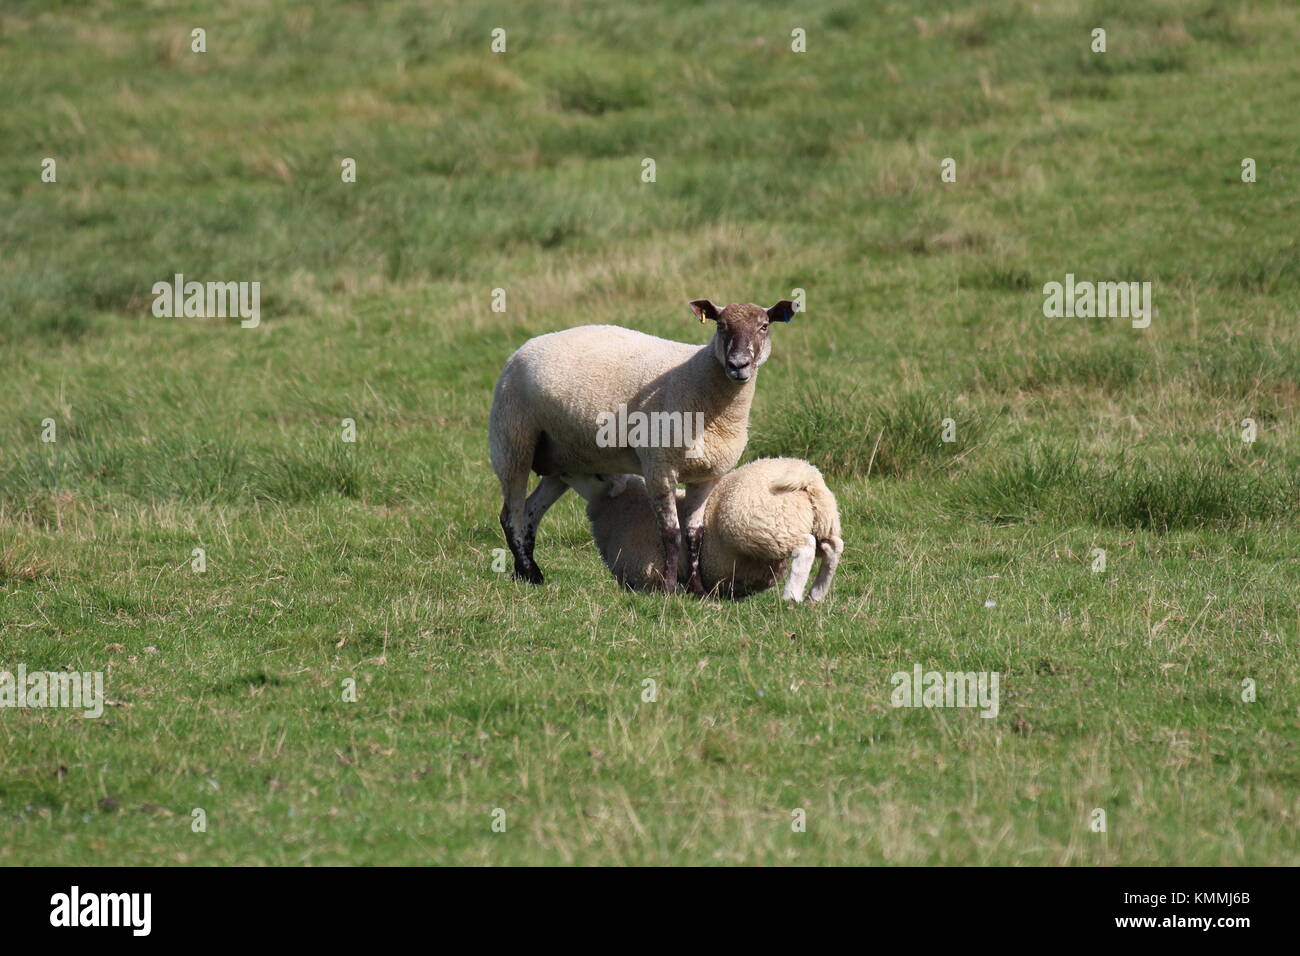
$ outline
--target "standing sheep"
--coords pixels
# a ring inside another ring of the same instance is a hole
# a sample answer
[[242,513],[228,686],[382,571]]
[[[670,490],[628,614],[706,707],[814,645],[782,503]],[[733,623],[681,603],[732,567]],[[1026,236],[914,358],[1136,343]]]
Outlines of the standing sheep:
[[[744,597],[769,588],[788,572],[782,598],[800,602],[816,555],[822,555],[819,571],[808,597],[813,601],[821,600],[830,588],[843,548],[836,499],[815,467],[799,459],[778,458],[756,460],[722,477],[705,502],[699,573],[706,588],[728,597]],[[602,559],[621,584],[642,591],[658,581],[658,536],[649,512],[646,485],[635,475],[566,477],[587,502],[587,515]]]
[[[644,475],[649,493],[648,509],[657,517],[662,561],[658,578],[669,593],[677,587],[681,541],[679,513],[685,521],[690,591],[704,594],[698,567],[699,532],[704,502],[716,481],[734,467],[745,449],[757,371],[770,355],[769,322],[792,320],[794,304],[786,299],[767,309],[750,304],[716,305],[702,298],[689,304],[702,323],[711,318],[717,325],[710,344],[698,346],[666,340],[616,326],[584,326],[531,338],[508,359],[495,388],[489,427],[490,458],[504,495],[501,523],[514,559],[514,576],[540,585],[544,578],[533,557],[537,527],[544,514],[569,487],[558,475],[633,473]],[[638,414],[650,420],[650,436],[636,430],[612,442],[604,427],[614,415],[627,420]],[[543,478],[526,498],[530,469]],[[687,486],[681,510],[677,503],[677,484]]]

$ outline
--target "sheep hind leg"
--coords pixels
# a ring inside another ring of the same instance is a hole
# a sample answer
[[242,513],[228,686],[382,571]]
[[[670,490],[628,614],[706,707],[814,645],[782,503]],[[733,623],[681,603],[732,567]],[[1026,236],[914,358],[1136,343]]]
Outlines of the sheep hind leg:
[[791,557],[789,574],[782,595],[783,600],[789,600],[798,603],[803,600],[803,592],[811,570],[817,550],[817,542],[815,537],[810,534],[805,536],[805,542],[795,549]]
[[808,597],[810,601],[821,601],[829,591],[833,579],[844,547],[842,539],[838,538],[830,538],[817,542],[821,557],[819,570]]
[[533,543],[525,534],[528,524],[528,505],[527,492],[528,470],[525,468],[502,479],[504,501],[500,516],[500,522],[508,545],[514,558],[513,578],[541,585],[544,581],[543,575],[533,558]]

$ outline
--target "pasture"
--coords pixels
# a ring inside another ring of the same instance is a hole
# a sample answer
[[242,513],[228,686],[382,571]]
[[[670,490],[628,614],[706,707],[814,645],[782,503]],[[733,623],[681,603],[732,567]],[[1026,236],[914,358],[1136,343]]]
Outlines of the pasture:
[[[98,720],[62,709],[0,708],[0,864],[1300,864],[1300,289],[1297,7],[1286,0],[694,3],[183,2],[15,0],[0,23],[0,670],[103,671],[108,704]],[[738,603],[620,592],[601,566],[575,494],[561,500],[542,523],[536,554],[548,583],[536,589],[495,571],[501,497],[487,460],[487,411],[502,362],[533,334],[601,322],[704,344],[687,299],[771,304],[800,288],[807,299],[759,375],[747,454],[807,457],[838,495],[847,548],[828,602],[783,607],[775,590]],[[1150,282],[1156,313],[1147,329],[1122,318],[1045,317],[1042,288],[1066,278]],[[891,707],[891,675],[914,669],[1000,674],[1001,712]],[[260,281],[261,320],[155,317],[151,287],[180,273],[197,281]],[[1107,52],[1090,52],[1093,28],[1106,28]]]

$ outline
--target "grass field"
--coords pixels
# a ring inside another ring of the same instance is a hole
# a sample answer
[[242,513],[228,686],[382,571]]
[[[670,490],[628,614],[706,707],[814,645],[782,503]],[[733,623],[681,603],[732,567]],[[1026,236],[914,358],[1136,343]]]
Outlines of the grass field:
[[[61,709],[0,709],[0,864],[713,864],[1300,864],[1300,252],[1299,11],[1289,0],[1124,2],[486,3],[15,2],[0,15],[0,669],[104,671],[109,706],[98,721]],[[533,334],[602,321],[703,344],[686,299],[770,303],[801,287],[808,299],[759,377],[747,456],[802,455],[821,467],[839,498],[848,547],[826,604],[783,608],[774,591],[737,604],[621,593],[604,572],[572,494],[542,524],[537,554],[548,583],[535,589],[493,571],[501,499],[485,453],[490,391],[506,355]],[[1150,281],[1158,314],[1145,330],[1124,319],[1045,318],[1042,286],[1065,278]],[[1000,673],[1001,713],[891,707],[891,674],[913,668]],[[153,316],[154,282],[187,279],[261,282],[262,322]],[[1107,29],[1107,52],[1090,53],[1092,28]],[[807,53],[791,52],[792,29],[806,29]],[[206,29],[206,53],[191,52],[192,28]]]

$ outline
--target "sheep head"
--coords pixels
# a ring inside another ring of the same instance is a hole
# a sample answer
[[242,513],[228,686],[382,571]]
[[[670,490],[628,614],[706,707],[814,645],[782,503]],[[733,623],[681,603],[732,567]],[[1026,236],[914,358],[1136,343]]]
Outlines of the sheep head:
[[688,303],[701,322],[711,319],[717,324],[713,344],[714,354],[729,379],[739,384],[749,382],[758,367],[770,356],[771,346],[768,329],[771,322],[790,322],[795,311],[793,301],[783,300],[767,309],[751,304],[733,304],[720,308],[706,298]]

